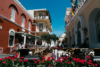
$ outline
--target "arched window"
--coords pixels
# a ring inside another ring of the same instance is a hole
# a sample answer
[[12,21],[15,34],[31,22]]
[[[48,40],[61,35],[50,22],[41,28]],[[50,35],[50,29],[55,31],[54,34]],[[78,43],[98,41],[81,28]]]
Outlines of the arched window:
[[22,27],[26,26],[25,25],[24,23],[25,19],[22,15]]
[[100,43],[100,11],[99,11],[96,16],[95,20],[96,30],[97,39],[97,43]]
[[31,22],[29,20],[29,32],[31,29]]
[[9,45],[7,46],[12,47],[14,46],[14,42],[15,32],[12,28],[9,32]]
[[12,8],[11,15],[11,20],[14,21],[15,21],[15,10],[16,9]]

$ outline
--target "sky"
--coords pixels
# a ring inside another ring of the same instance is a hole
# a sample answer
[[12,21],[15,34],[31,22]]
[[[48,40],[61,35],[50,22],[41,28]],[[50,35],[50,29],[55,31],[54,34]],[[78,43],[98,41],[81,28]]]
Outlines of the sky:
[[65,27],[64,29],[65,24],[65,20],[64,22],[66,9],[67,7],[71,7],[71,3],[70,0],[19,0],[24,7],[28,10],[37,9],[47,9],[49,12],[51,17],[52,23],[51,21],[52,25],[52,28],[53,30],[51,34],[57,34],[55,35],[59,36],[65,32]]

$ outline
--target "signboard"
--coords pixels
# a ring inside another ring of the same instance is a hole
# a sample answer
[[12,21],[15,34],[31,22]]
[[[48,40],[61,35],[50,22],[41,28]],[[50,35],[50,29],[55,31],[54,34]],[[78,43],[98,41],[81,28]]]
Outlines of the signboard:
[[0,29],[2,29],[2,26],[0,26]]

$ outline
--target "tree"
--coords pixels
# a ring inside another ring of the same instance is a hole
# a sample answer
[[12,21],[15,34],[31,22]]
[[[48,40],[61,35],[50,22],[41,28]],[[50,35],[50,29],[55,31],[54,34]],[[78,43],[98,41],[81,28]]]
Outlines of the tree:
[[53,35],[52,33],[51,38],[54,42],[55,44],[58,39],[59,39],[54,33]]

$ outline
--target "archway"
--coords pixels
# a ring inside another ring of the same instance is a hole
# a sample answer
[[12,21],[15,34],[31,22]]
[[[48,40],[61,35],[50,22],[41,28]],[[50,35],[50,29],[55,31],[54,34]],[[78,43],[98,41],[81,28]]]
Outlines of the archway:
[[81,27],[80,22],[79,20],[77,27],[77,32],[78,30],[77,35],[77,44],[80,48],[81,46],[81,34],[80,29]]
[[99,36],[100,32],[100,20],[99,22],[100,18],[100,8],[96,8],[92,10],[89,16],[88,22],[88,26],[89,32],[88,30],[89,34],[89,39],[90,47],[97,48],[99,48],[100,46],[100,39],[99,41],[100,37],[100,34]]
[[74,26],[75,39],[75,44],[77,44],[80,48],[81,46],[81,44],[84,43],[85,37],[84,29],[85,27],[85,21],[83,17],[84,16],[78,16],[75,21]]

